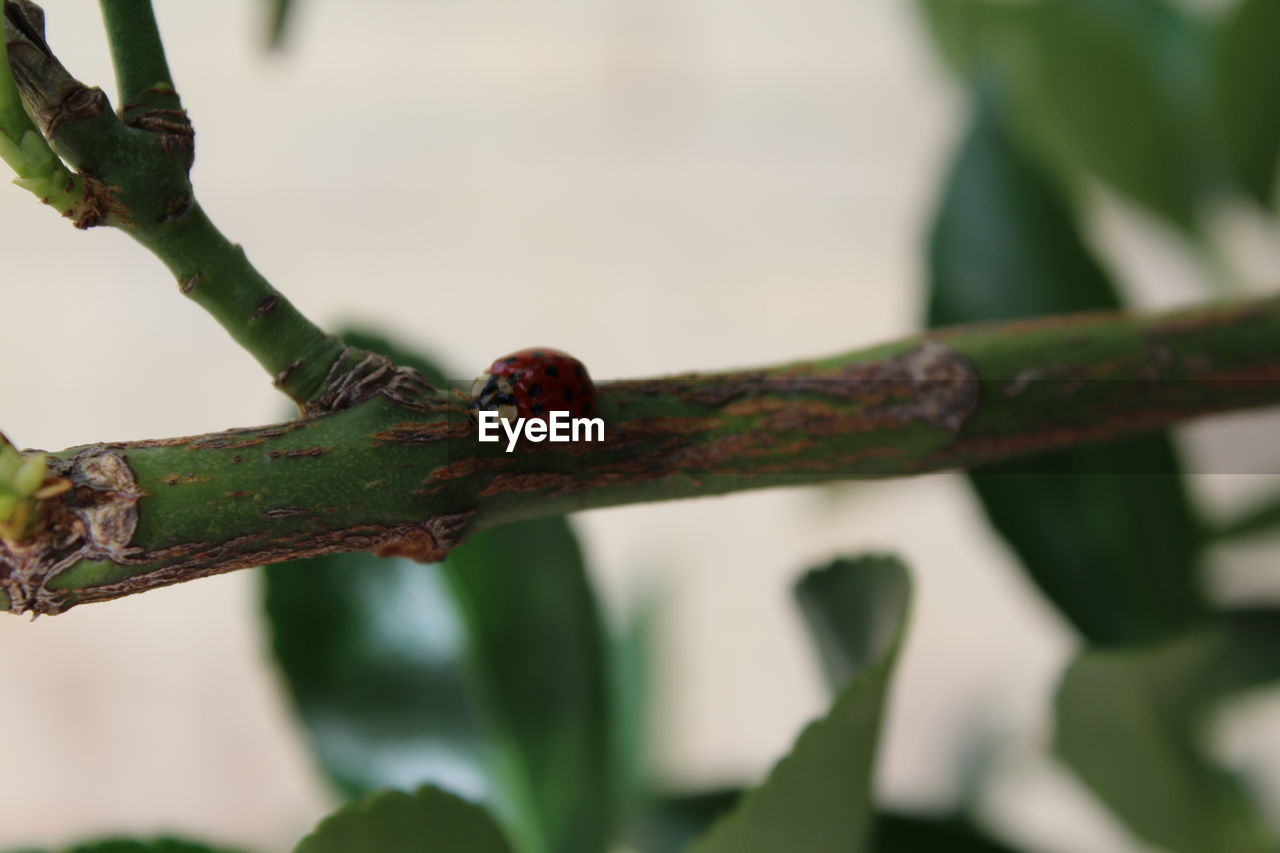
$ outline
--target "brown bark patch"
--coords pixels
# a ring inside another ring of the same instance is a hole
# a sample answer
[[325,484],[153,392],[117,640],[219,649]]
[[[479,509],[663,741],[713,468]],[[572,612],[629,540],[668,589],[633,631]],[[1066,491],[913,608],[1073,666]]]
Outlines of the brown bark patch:
[[267,453],[268,458],[273,459],[319,458],[333,448],[328,446],[316,446],[313,447],[283,451],[271,450]]
[[460,460],[433,470],[426,480],[429,482],[456,479],[472,475],[478,472],[505,466],[508,461],[500,458],[484,458],[478,457]]

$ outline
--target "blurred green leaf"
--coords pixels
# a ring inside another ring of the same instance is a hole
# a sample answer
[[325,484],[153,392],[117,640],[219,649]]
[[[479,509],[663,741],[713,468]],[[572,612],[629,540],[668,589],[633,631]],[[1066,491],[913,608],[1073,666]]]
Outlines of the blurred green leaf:
[[[60,853],[236,853],[233,849],[168,838],[161,838],[152,840],[107,839],[60,849]],[[34,851],[22,851],[22,853],[34,853]]]
[[654,800],[635,823],[627,839],[629,846],[639,853],[677,853],[686,849],[697,837],[705,832],[717,821],[729,814],[742,798],[743,790],[736,788],[726,788],[695,793],[673,794]]
[[[1018,853],[1015,849],[989,838],[965,818],[953,816],[913,814],[889,811],[875,816],[874,843],[871,848],[876,853]],[[642,830],[631,841],[637,853],[677,853],[699,834],[734,808],[744,793],[739,789],[722,789],[696,794],[666,797],[656,804]]]
[[[897,560],[888,555],[867,555],[854,560],[837,561],[828,571],[809,573],[796,588],[797,598],[819,650],[830,683],[838,687],[875,664],[882,652],[877,639],[895,630],[894,622],[906,606],[907,587],[883,583],[882,576],[893,573]],[[879,853],[930,853],[944,850],[952,853],[1009,853],[1009,849],[986,838],[963,817],[914,815],[882,811],[876,818],[872,849]],[[715,800],[702,800],[702,804],[716,804]],[[721,803],[728,799],[721,793]]]
[[[1123,194],[1188,231],[1196,230],[1203,201],[1224,179],[1222,142],[1213,108],[1212,51],[1206,29],[1181,6],[1168,0],[1041,0],[1035,3],[992,0],[917,0],[934,43],[948,65],[967,81],[981,76],[1011,87],[1019,130],[1068,172],[1092,174]],[[1262,98],[1269,77],[1263,74],[1246,84],[1248,97]],[[1256,126],[1270,119],[1240,117]],[[1261,69],[1255,65],[1246,70],[1256,75]]]
[[481,807],[436,788],[425,787],[412,794],[395,791],[380,792],[346,806],[323,820],[312,833],[300,841],[293,853],[441,853],[511,853],[512,849],[490,817]]
[[84,844],[69,849],[66,853],[234,853],[227,847],[210,847],[206,844],[197,844],[192,841],[183,841],[167,838],[151,841],[139,841],[119,840],[97,841],[91,844]]
[[1217,525],[1213,531],[1213,537],[1220,539],[1240,539],[1266,535],[1280,535],[1280,493],[1262,500],[1235,516]]
[[1018,26],[1025,11],[1023,5],[987,0],[917,0],[917,5],[930,36],[939,54],[949,68],[963,78],[968,78],[1000,61],[1010,52],[1009,40],[1018,38]]
[[1236,783],[1207,759],[1201,744],[1203,717],[1212,698],[1220,694],[1219,666],[1230,650],[1219,631],[1201,631],[1155,646],[1129,650],[1087,650],[1066,671],[1057,696],[1056,754],[1138,835],[1175,853],[1241,853],[1276,849]]
[[282,47],[292,21],[295,16],[296,4],[295,0],[267,0],[269,8],[268,13],[268,46],[272,49],[278,49]]
[[875,835],[875,853],[1017,853],[1014,849],[990,838],[963,818],[899,813],[883,813],[877,817]]
[[522,828],[520,849],[556,853],[599,853],[611,835],[616,795],[605,642],[597,605],[575,536],[563,518],[515,523],[480,534],[450,554],[444,566],[467,620],[477,690],[485,699],[486,717],[500,747],[500,776]]
[[267,602],[277,658],[322,766],[350,797],[388,786],[410,788],[429,780],[481,798],[492,798],[512,819],[523,850],[600,851],[611,828],[613,788],[602,642],[596,610],[573,535],[562,518],[522,523],[480,534],[453,553],[444,566],[425,566],[401,559],[380,559],[366,553],[333,555],[267,567]]
[[1020,117],[1035,139],[1068,168],[1091,173],[1125,195],[1189,231],[1196,231],[1200,204],[1221,178],[1220,157],[1211,119],[1209,53],[1206,34],[1184,8],[1167,0],[1045,0],[1026,5],[1009,80],[1015,87]]
[[[58,853],[238,853],[230,848],[215,847],[197,843],[166,838],[142,841],[138,840],[108,839],[87,843],[69,848],[59,848]],[[12,853],[40,853],[31,848]]]
[[[852,560],[839,560],[826,571],[809,573],[797,586],[796,595],[816,643],[830,683],[838,688],[875,664],[883,652],[879,639],[894,632],[907,603],[908,587],[884,582],[884,576],[891,576],[899,565],[892,555],[869,555]],[[873,850],[877,853],[934,853],[1011,853],[1010,849],[987,838],[968,821],[960,816],[920,815],[885,812],[876,815]],[[712,807],[723,807],[732,802],[727,791],[699,799],[687,799],[684,814],[705,813]]]
[[1233,609],[1220,614],[1220,621],[1224,651],[1214,668],[1214,698],[1229,698],[1240,692],[1254,689],[1280,681],[1280,656],[1275,651],[1280,648],[1280,610],[1263,607]]
[[349,797],[390,785],[408,789],[428,780],[495,801],[511,816],[522,850],[600,850],[610,829],[612,786],[602,650],[596,611],[573,536],[563,518],[521,523],[481,534],[457,550],[442,568],[363,554],[340,554],[268,567],[266,596],[277,658],[321,763]]
[[795,595],[816,644],[831,684],[839,688],[882,660],[889,651],[885,638],[895,638],[901,629],[910,593],[904,566],[892,555],[864,555],[856,558],[837,560],[824,569],[807,573],[796,586]]
[[[1198,570],[1204,536],[1183,482],[1174,448],[1166,435],[1159,434],[1007,461],[970,472],[969,477],[993,525],[1013,548],[1035,582],[1089,640],[1102,644],[1134,642],[1175,633],[1200,618],[1205,610]],[[995,93],[976,98],[972,125],[952,167],[933,226],[929,247],[931,284],[927,319],[931,326],[1113,308],[1121,304],[1115,286],[1082,239],[1069,204],[1047,174],[1024,152],[1004,126]]]
[[477,798],[494,794],[486,772],[486,735],[464,662],[466,632],[440,568],[401,559],[380,559],[368,553],[354,553],[276,564],[265,568],[265,604],[277,660],[319,762],[350,799],[385,787],[413,788],[432,781]]
[[854,606],[856,612],[873,617],[861,622],[857,634],[841,635],[865,665],[844,684],[828,715],[805,728],[789,755],[780,760],[760,786],[745,794],[733,810],[688,849],[694,853],[776,853],[790,849],[810,853],[858,853],[867,849],[874,813],[871,801],[871,776],[877,746],[885,696],[905,627],[910,590],[907,572],[900,562],[891,558],[868,558],[854,561],[839,561],[806,575],[799,585],[801,598],[813,598],[813,605],[806,605],[806,614],[821,606],[812,590],[830,590],[838,596],[832,607]]
[[1059,187],[1018,143],[1007,127],[998,91],[983,88],[974,99],[970,127],[953,161],[933,223],[928,249],[931,276],[928,309],[930,325],[989,320],[1001,320],[1120,307],[1120,298],[1111,279],[1084,242],[1073,212]]
[[649,755],[653,686],[653,661],[655,634],[658,615],[656,600],[644,599],[627,617],[612,646],[613,702],[615,726],[617,794],[617,812],[621,820],[630,821],[642,806],[647,795],[650,778]]
[[[481,533],[451,553],[442,566],[422,566],[402,559],[382,560],[367,554],[330,556],[267,568],[268,608],[275,632],[277,654],[323,765],[351,793],[434,782],[493,801],[522,853],[599,853],[611,837],[621,785],[617,773],[607,644],[599,610],[576,539],[566,519],[552,518],[514,524]],[[444,385],[443,372],[405,347],[377,334],[351,330],[341,336],[346,343],[380,352]]]
[[1228,157],[1238,181],[1248,194],[1264,205],[1275,205],[1277,169],[1280,164],[1280,92],[1276,89],[1280,76],[1280,0],[1241,0],[1230,7],[1216,34],[1214,60],[1214,82]]
[[1087,639],[1101,645],[1133,643],[1170,635],[1203,619],[1206,608],[1198,574],[1203,537],[1179,472],[1180,465],[1167,437],[1161,435],[1123,440],[1007,462],[973,471],[968,475],[992,523],[1010,545],[1037,584]]

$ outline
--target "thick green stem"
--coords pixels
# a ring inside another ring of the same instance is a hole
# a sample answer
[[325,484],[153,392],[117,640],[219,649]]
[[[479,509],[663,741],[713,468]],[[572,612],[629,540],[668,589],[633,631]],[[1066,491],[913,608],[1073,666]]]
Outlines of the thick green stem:
[[731,373],[603,384],[598,413],[606,425],[603,443],[533,444],[508,454],[502,445],[479,443],[464,400],[426,385],[411,369],[371,369],[363,397],[341,411],[270,427],[179,439],[72,449],[49,457],[50,470],[76,487],[44,502],[47,528],[28,542],[0,551],[0,584],[15,611],[58,612],[77,603],[108,599],[231,569],[335,551],[368,549],[436,561],[473,531],[519,519],[591,508],[851,478],[887,477],[974,466],[1019,455],[1158,428],[1207,413],[1280,403],[1280,296],[1144,318],[1102,313],[952,328],[833,358]]

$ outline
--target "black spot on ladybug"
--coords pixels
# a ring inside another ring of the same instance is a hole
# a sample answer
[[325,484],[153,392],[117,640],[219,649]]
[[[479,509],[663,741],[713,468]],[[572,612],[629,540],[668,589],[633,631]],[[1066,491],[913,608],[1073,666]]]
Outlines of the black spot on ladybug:
[[564,392],[564,398],[566,402],[572,402],[573,398],[573,390],[570,388],[566,388]]
[[503,360],[503,362],[508,365],[515,364],[519,360],[515,357],[508,357]]
[[542,386],[539,384],[533,384],[528,390],[529,396],[534,397],[539,397],[542,393]]
[[544,371],[545,374],[553,378],[557,378],[559,375],[559,370],[556,365],[552,364],[547,366]]
[[579,378],[583,378],[585,375],[584,367],[580,364],[575,364],[574,369],[575,375]]
[[535,415],[540,415],[545,413],[545,407],[540,403],[534,403],[530,408],[531,413]]
[[534,359],[540,360],[546,357],[544,352],[540,351],[534,351],[529,355]]

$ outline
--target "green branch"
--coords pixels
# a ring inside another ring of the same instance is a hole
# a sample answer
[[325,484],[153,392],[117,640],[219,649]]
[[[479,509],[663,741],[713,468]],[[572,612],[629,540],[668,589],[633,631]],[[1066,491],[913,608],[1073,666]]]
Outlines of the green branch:
[[301,405],[313,400],[327,390],[326,379],[344,357],[344,348],[340,342],[314,325],[255,269],[241,247],[226,240],[196,203],[178,219],[132,230],[133,236],[165,263],[178,282],[180,291],[210,313],[244,349],[253,355],[273,379],[276,386]]
[[1280,403],[1280,296],[1149,317],[1097,314],[952,328],[833,358],[732,373],[609,383],[600,388],[599,415],[605,422],[605,442],[573,445],[535,444],[508,454],[501,445],[479,443],[464,400],[430,387],[416,372],[369,356],[341,411],[273,426],[182,439],[90,446],[48,456],[50,474],[75,486],[43,501],[44,529],[20,546],[0,547],[0,583],[14,611],[59,612],[78,603],[106,599],[233,569],[334,551],[369,550],[437,561],[473,531],[520,519],[592,508],[851,478],[888,477],[975,466],[1011,457],[1153,429],[1213,412]]
[[118,92],[127,110],[132,103],[154,95],[170,99],[168,106],[180,106],[168,66],[163,46],[150,0],[99,0],[110,45],[112,60],[115,68]]
[[121,100],[121,117],[125,124],[171,140],[175,151],[181,151],[188,169],[194,156],[193,131],[172,79],[150,0],[100,0],[116,75],[118,94]]
[[208,311],[267,371],[277,386],[303,407],[315,407],[359,360],[344,350],[340,342],[310,322],[251,265],[242,249],[221,235],[196,203],[188,174],[194,150],[194,136],[173,86],[148,0],[103,0],[102,5],[125,107],[123,120],[114,114],[104,92],[86,86],[69,73],[44,42],[42,13],[33,3],[5,0],[7,52],[13,69],[12,82],[44,134],[37,133],[16,98],[5,101],[5,78],[0,80],[0,117],[22,131],[20,152],[40,149],[46,136],[60,156],[80,171],[75,183],[65,182],[81,227],[102,224],[120,228],[154,253],[173,273],[181,291]]

